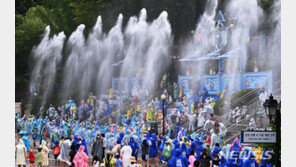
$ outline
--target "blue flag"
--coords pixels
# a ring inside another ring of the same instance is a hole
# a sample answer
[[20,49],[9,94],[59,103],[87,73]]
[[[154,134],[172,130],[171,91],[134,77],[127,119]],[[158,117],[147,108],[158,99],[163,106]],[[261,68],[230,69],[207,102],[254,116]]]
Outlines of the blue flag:
[[74,133],[78,133],[79,124],[79,120],[76,124],[75,128]]
[[222,134],[220,134],[219,139],[219,146],[221,147],[222,138]]
[[96,136],[96,133],[97,121],[94,126],[93,135],[94,136]]
[[97,123],[100,128],[101,126],[99,120],[97,120]]
[[200,138],[200,142],[202,143],[203,142],[203,138],[204,134],[202,131]]
[[114,136],[116,136],[117,125],[115,125],[114,130]]
[[171,128],[168,133],[168,137],[171,138]]
[[86,133],[88,125],[88,122],[86,122],[86,124],[84,134]]

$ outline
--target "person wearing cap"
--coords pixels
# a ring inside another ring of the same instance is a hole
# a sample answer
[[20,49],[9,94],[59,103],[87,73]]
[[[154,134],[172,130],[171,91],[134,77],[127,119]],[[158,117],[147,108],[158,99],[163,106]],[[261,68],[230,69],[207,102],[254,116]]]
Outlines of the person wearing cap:
[[135,157],[133,156],[131,156],[129,160],[131,162],[125,167],[139,167],[137,163],[137,161]]
[[116,163],[115,158],[114,160],[112,152],[108,150],[107,153],[107,157],[103,159],[103,163],[104,163],[106,167],[113,167]]
[[142,160],[143,159],[139,158],[137,160],[137,165],[140,167],[142,167]]

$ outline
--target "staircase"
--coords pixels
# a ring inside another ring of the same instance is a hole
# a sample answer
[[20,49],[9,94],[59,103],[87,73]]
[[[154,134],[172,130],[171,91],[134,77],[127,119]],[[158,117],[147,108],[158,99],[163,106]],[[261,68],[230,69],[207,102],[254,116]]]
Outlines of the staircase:
[[[226,125],[227,129],[230,134],[227,134],[225,138],[225,142],[227,143],[231,143],[235,138],[241,135],[241,131],[243,130],[247,130],[249,125],[248,125],[251,118],[256,118],[257,115],[256,114],[260,109],[263,110],[261,103],[259,100],[258,100],[253,103],[247,106],[248,114],[249,112],[250,116],[245,118],[238,123],[239,124],[235,124],[229,125],[231,124]],[[279,102],[281,99],[281,80],[279,80],[274,82],[274,88],[273,95],[275,99]],[[264,111],[263,111],[264,115],[262,117],[262,127],[268,127],[269,121],[268,117],[266,116]],[[257,127],[259,126],[259,121],[256,121]]]
[[[260,101],[258,96],[257,96],[251,100],[247,101],[244,102],[247,107],[247,109],[248,115],[237,123],[229,123],[228,118],[229,113],[230,109],[230,105],[229,104],[224,106],[220,109],[219,115],[220,115],[217,119],[217,120],[225,125],[227,130],[226,136],[224,136],[224,139],[226,143],[230,143],[237,137],[241,135],[241,131],[243,130],[247,130],[249,127],[249,123],[251,118],[253,118],[256,120],[257,114],[258,111],[263,109],[261,105],[261,101]],[[274,98],[278,100],[278,103],[281,99],[281,90],[280,83],[281,85],[281,80],[279,80],[274,82],[274,89],[273,94]],[[259,93],[260,88],[256,89],[255,89],[247,94],[237,99],[233,102],[234,106],[240,102],[242,102],[248,98],[249,97]],[[267,127],[269,121],[266,115],[264,115],[263,118],[263,127]],[[189,124],[190,123],[185,123],[182,127],[188,128]],[[256,122],[258,128],[260,122],[256,121]],[[198,130],[197,133],[202,131],[203,130]]]

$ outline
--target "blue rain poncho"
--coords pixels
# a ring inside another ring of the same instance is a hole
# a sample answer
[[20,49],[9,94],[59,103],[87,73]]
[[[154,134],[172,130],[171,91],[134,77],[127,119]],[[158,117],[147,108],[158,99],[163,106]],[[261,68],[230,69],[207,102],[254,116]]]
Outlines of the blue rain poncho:
[[176,139],[173,140],[174,148],[172,151],[172,156],[175,156],[176,155],[176,151],[180,148],[180,144],[178,140],[179,139],[174,138]]
[[[240,161],[239,156],[240,158],[240,154],[239,143],[238,142],[234,142],[233,147],[230,151],[228,159],[227,165],[231,167],[235,167],[239,165],[238,161],[239,162]],[[237,162],[234,161],[237,159]]]
[[152,158],[156,158],[158,154],[158,150],[157,141],[156,139],[155,141],[156,135],[154,132],[152,135],[152,139],[149,141],[151,141],[151,145],[149,149],[149,157]]
[[188,158],[189,156],[188,150],[186,146],[186,143],[182,143],[181,148],[181,154],[184,158]]
[[150,135],[149,131],[146,135],[146,138],[145,139],[148,145],[149,145],[149,150],[152,145],[152,141],[150,140],[152,140],[150,136]]
[[184,158],[181,154],[181,150],[179,149],[177,149],[175,155],[168,161],[167,166],[170,167],[187,167],[190,163],[187,158]]
[[214,154],[218,154],[221,150],[221,148],[216,146],[215,146],[211,154],[210,155],[212,160],[214,160],[213,156]]
[[30,143],[31,141],[27,135],[27,133],[24,133],[24,136],[22,138],[24,144],[27,150],[28,153],[30,150]]
[[203,90],[202,102],[204,103],[205,101],[209,96],[209,95],[208,91],[206,87],[204,87]]
[[[76,150],[77,152],[82,144],[85,148],[84,151],[88,156],[88,152],[85,138],[83,137],[81,137],[77,135],[75,135],[73,141],[74,146],[75,144]],[[83,140],[80,140],[81,139]]]
[[132,149],[132,156],[134,156],[137,160],[137,155],[139,150],[139,146],[137,142],[135,141],[133,136],[130,137],[130,142],[128,144]]

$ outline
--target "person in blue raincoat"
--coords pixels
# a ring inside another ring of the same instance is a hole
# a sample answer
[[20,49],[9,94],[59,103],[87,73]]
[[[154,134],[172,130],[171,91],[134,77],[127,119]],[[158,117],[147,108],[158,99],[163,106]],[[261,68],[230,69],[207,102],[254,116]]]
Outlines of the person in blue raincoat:
[[173,140],[174,148],[172,151],[172,156],[175,156],[176,152],[180,147],[180,144],[177,138],[176,138]]
[[203,91],[202,103],[206,102],[205,101],[209,96],[209,95],[208,91],[206,87],[205,88],[204,86]]
[[132,149],[132,157],[133,155],[136,159],[137,161],[137,158],[139,147],[138,143],[135,141],[133,135],[132,137],[131,135],[130,140],[128,144]]
[[213,152],[212,150],[210,157],[211,155],[212,162],[214,160],[213,156],[214,154],[218,154],[221,150],[221,148],[220,148],[218,143],[216,143],[215,147],[213,148]]
[[188,150],[190,153],[192,150],[196,150],[197,148],[196,143],[195,142],[191,142],[190,148]]
[[77,152],[82,144],[85,148],[84,152],[88,155],[88,152],[86,142],[84,138],[85,137],[83,137],[76,135],[75,135],[72,143],[75,145],[76,149]]
[[188,159],[189,155],[188,150],[186,144],[187,143],[182,143],[181,146],[181,155],[186,158]]
[[150,149],[152,145],[152,141],[150,140],[152,140],[149,132],[146,134],[146,138],[145,139],[149,147],[149,149]]
[[247,159],[248,161],[250,150],[249,149],[245,149],[242,151],[242,155],[240,160],[239,161],[239,166],[242,166],[246,161]]
[[[152,136],[152,139],[150,139],[151,143],[151,146],[149,148],[149,161],[152,159],[154,159],[156,163],[157,166],[158,164],[157,158],[158,154],[157,140],[154,139],[157,139],[156,134],[154,133],[150,136]],[[149,164],[151,164],[150,161]],[[149,143],[148,144],[149,146]]]
[[123,139],[124,135],[124,133],[120,133],[118,138],[117,141],[117,142],[121,143]]
[[245,161],[242,165],[242,167],[259,167],[259,165],[257,161],[256,162],[255,157],[253,153],[251,152],[250,151],[248,160]]
[[177,149],[175,155],[168,161],[167,166],[170,167],[187,167],[190,163],[187,158],[184,158],[181,154],[181,150],[179,149]]
[[22,139],[24,144],[25,144],[25,146],[27,150],[28,153],[30,150],[30,143],[31,141],[27,135],[27,133],[28,132],[24,131]]
[[219,147],[219,143],[216,143],[214,148],[213,149],[213,150],[210,155],[213,165],[214,166],[215,165],[219,165],[221,160],[220,159],[220,154],[221,148]]
[[162,141],[159,147],[159,151],[161,152],[160,159],[159,157],[160,161],[163,161],[164,160],[164,156],[162,155],[164,147],[165,147],[165,144],[167,140],[166,137],[163,137]]
[[228,159],[227,165],[230,167],[235,167],[239,166],[239,164],[240,158],[239,160],[240,154],[239,144],[238,142],[234,142],[232,149],[231,149],[229,154]]
[[201,152],[202,154],[203,148],[202,143],[200,143],[199,139],[197,139],[195,140],[196,146],[196,151],[197,155],[196,159],[198,159],[199,161],[200,157]]

